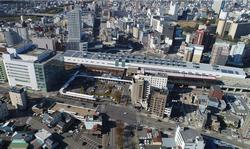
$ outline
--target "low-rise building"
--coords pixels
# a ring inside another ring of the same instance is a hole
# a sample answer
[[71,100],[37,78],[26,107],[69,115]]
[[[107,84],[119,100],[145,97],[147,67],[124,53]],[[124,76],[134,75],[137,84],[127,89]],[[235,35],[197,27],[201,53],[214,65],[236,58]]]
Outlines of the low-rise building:
[[204,149],[205,145],[205,143],[202,137],[196,130],[188,128],[189,129],[182,129],[178,126],[177,126],[175,134],[175,139],[176,145],[178,148],[185,149]]
[[13,106],[17,109],[23,110],[27,108],[27,99],[26,90],[25,92],[24,88],[22,88],[12,87],[9,92],[10,99]]
[[6,116],[7,118],[9,114],[8,109],[6,102],[0,99],[0,121],[6,119]]
[[215,98],[219,100],[222,100],[224,94],[220,87],[218,86],[211,86],[211,88],[209,94],[210,99],[211,98]]

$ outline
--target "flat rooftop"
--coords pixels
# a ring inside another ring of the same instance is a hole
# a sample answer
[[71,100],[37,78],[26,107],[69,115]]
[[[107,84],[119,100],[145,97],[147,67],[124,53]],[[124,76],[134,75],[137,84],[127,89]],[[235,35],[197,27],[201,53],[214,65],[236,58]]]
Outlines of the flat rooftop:
[[61,103],[56,102],[49,110],[53,111],[57,111],[69,113],[84,117],[90,115],[94,115],[96,114],[96,110],[88,108],[84,108],[84,107],[77,106]]
[[24,54],[32,56],[38,56],[42,54],[48,50],[45,49],[36,48],[32,50],[30,50],[25,53]]
[[208,72],[212,74],[214,73],[227,74],[238,76],[246,76],[245,72],[244,70],[240,68],[230,67],[218,65],[213,65],[201,63],[196,63],[183,61],[166,59],[160,58],[153,58],[142,56],[134,55],[116,54],[95,52],[86,52],[70,50],[68,50],[64,53],[64,57],[79,58],[94,60],[112,61],[116,61],[128,63],[135,63],[139,65],[146,65],[163,66],[174,70],[178,69],[178,71],[182,71],[184,69],[188,69],[191,71],[189,72],[197,71]]

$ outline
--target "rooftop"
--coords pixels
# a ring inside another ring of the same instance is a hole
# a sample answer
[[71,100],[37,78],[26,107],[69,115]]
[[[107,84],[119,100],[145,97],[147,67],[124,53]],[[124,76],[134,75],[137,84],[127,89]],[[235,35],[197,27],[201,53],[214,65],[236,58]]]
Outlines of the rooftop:
[[152,65],[161,67],[163,66],[167,69],[171,69],[174,71],[179,71],[190,70],[190,74],[192,72],[202,73],[204,76],[203,72],[209,73],[214,74],[226,74],[238,76],[244,76],[245,78],[245,72],[243,69],[239,68],[223,66],[206,64],[202,63],[185,62],[185,61],[174,60],[159,58],[153,58],[142,56],[134,55],[116,54],[92,52],[84,52],[78,51],[68,50],[64,53],[64,57],[81,58],[85,59],[109,61],[116,61],[128,63],[134,63],[142,65]]
[[50,132],[44,129],[39,130],[36,134],[35,133],[36,138],[42,141],[43,141],[52,135]]
[[61,103],[56,102],[49,110],[54,111],[66,112],[67,113],[76,115],[84,117],[90,115],[95,115],[96,111],[97,110],[82,107],[78,106],[71,105],[67,104]]
[[185,143],[186,141],[186,143],[189,142],[194,142],[194,141],[198,136],[201,140],[201,136],[196,130],[192,129],[186,129],[188,130],[184,130],[180,132],[182,137]]
[[35,48],[35,49],[27,51],[25,54],[27,55],[34,56],[38,56],[47,51],[48,50],[37,48]]
[[20,93],[24,92],[24,88],[12,87],[10,88],[10,92],[19,93]]

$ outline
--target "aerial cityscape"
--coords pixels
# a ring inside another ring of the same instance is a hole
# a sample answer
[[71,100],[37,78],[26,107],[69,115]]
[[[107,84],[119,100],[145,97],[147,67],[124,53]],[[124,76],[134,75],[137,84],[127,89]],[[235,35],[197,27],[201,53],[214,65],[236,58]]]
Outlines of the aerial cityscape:
[[250,0],[0,0],[0,149],[250,149]]

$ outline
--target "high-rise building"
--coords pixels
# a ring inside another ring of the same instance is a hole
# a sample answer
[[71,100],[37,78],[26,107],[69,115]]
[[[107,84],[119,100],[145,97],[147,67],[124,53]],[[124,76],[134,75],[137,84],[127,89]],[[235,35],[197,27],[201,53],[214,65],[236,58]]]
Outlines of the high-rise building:
[[212,6],[212,8],[216,14],[219,14],[222,8],[223,9],[225,5],[225,0],[214,0]]
[[150,110],[152,114],[163,118],[164,116],[164,112],[165,108],[168,95],[168,90],[153,90],[151,94],[150,105]]
[[11,87],[10,91],[9,92],[10,99],[13,106],[17,109],[23,110],[27,108],[27,99],[26,90],[25,92],[24,88]]
[[226,20],[219,20],[217,25],[216,32],[219,36],[223,36],[224,34],[224,29],[226,22]]
[[228,37],[229,35],[232,39],[239,38],[242,36],[250,34],[250,23],[249,21],[247,22],[235,22],[231,23],[228,34]]
[[195,44],[202,45],[203,43],[204,37],[207,33],[206,32],[204,29],[200,29],[196,30],[195,36],[193,40],[193,44]]
[[178,15],[178,7],[177,3],[176,3],[172,1],[171,0],[170,7],[168,14],[171,15],[176,19],[177,19]]
[[188,43],[192,43],[193,39],[193,35],[189,33],[187,33],[186,36],[185,42]]
[[6,118],[9,114],[7,104],[4,100],[0,99],[0,120],[2,120],[6,119]]
[[230,52],[230,56],[233,63],[237,64],[241,64],[242,63],[242,59],[244,56],[245,47],[245,43],[243,42],[239,42],[235,45],[232,45]]
[[187,61],[191,62],[193,57],[194,48],[192,47],[185,47],[184,50],[184,56],[183,60],[186,61]]
[[0,83],[4,83],[7,82],[7,78],[4,65],[2,57],[0,59]]
[[67,48],[73,50],[78,50],[80,49],[79,44],[81,41],[81,23],[82,25],[81,18],[81,12],[79,8],[75,8],[75,9],[69,12],[68,13],[68,39]]
[[4,31],[4,34],[5,40],[8,46],[12,46],[17,44],[21,42],[22,40],[22,39],[19,35],[18,33],[11,29],[6,29],[8,30]]
[[19,35],[22,39],[23,40],[29,40],[28,28],[26,27],[19,27],[18,26],[17,31]]
[[192,60],[192,62],[199,63],[200,63],[202,56],[204,48],[204,46],[202,45],[193,45],[194,49]]
[[63,59],[61,54],[57,54],[51,50],[46,50],[37,48],[32,44],[27,44],[7,48],[7,53],[3,53],[3,61],[4,63],[9,85],[12,86],[17,86],[17,85],[29,88],[34,90],[38,90],[47,91],[56,84],[52,82],[58,82],[63,75],[64,66]]
[[4,52],[5,53],[6,52],[6,48],[4,48],[0,47],[0,56],[1,54],[0,59],[0,83],[4,83],[7,82],[7,78],[5,69],[2,56]]
[[80,42],[81,38],[81,13],[79,9],[77,8],[75,8],[75,9],[69,12],[68,13],[68,41],[73,41]]
[[143,78],[133,78],[132,83],[131,94],[131,98],[132,102],[134,105],[138,104],[142,104],[141,103],[144,97],[144,82],[145,82]]
[[219,43],[217,40],[213,46],[211,56],[210,64],[217,65],[225,65],[228,59],[229,54],[230,44],[226,42],[220,41]]

